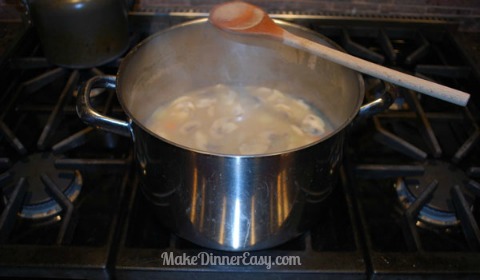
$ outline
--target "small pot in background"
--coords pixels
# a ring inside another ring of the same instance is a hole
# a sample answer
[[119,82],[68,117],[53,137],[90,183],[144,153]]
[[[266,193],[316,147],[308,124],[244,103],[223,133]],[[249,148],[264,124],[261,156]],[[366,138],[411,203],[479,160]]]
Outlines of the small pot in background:
[[22,0],[27,8],[40,40],[45,55],[50,63],[69,68],[88,68],[100,65],[115,59],[124,53],[128,46],[128,8],[127,1],[121,0]]

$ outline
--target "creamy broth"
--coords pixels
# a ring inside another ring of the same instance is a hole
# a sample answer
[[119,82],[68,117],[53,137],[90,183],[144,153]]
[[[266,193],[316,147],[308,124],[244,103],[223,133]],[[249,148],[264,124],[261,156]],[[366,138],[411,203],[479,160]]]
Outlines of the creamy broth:
[[218,85],[189,92],[167,104],[161,106],[152,113],[145,122],[147,128],[164,138],[187,147],[209,152],[223,154],[246,155],[273,153],[296,148],[309,144],[318,140],[332,129],[314,109],[303,101],[277,90],[263,87],[239,86],[228,86],[220,84]]

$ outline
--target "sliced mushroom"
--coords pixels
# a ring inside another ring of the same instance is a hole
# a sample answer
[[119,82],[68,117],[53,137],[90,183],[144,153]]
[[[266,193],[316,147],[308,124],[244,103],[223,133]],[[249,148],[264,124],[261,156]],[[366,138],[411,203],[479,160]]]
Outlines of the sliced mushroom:
[[175,105],[175,104],[184,102],[191,101],[191,97],[189,96],[182,96],[177,98],[171,102],[171,105]]
[[285,99],[285,95],[281,92],[279,90],[273,89],[271,94],[266,100],[269,102],[275,103],[284,101]]
[[289,133],[280,131],[266,131],[259,134],[259,142],[263,143],[268,144],[270,151],[280,151],[285,149],[285,147],[288,143],[290,136],[289,138]]
[[298,99],[294,101],[297,103],[295,104],[300,105],[298,106],[304,110],[311,110],[310,106],[303,100],[302,99]]
[[226,91],[230,89],[231,88],[223,84],[216,84],[215,86],[211,87],[212,94],[213,93],[221,93]]
[[211,135],[217,138],[222,137],[236,130],[239,127],[235,123],[228,118],[221,118],[216,120],[215,120],[210,128],[210,135]]
[[204,108],[209,107],[217,103],[217,99],[212,97],[206,97],[208,98],[203,98],[198,100],[195,105],[196,105],[197,108]]
[[272,93],[272,89],[271,88],[263,87],[253,88],[253,86],[250,90],[252,95],[256,97],[265,102]]
[[298,135],[299,136],[303,136],[305,135],[301,128],[295,125],[291,125],[290,128],[291,126],[292,131]]
[[181,101],[183,102],[173,104],[171,110],[170,116],[175,119],[180,120],[184,120],[188,118],[194,110],[195,108],[194,104],[190,101]]
[[183,124],[179,129],[182,134],[189,134],[195,131],[200,128],[201,124],[200,121],[194,120],[193,121],[189,121]]
[[285,104],[279,103],[281,104],[278,104],[274,105],[274,109],[280,113],[284,116],[288,118],[292,118],[293,116],[292,108],[289,106]]
[[271,143],[269,142],[274,141],[278,138],[282,136],[282,134],[281,133],[269,130],[267,131],[261,132],[259,136],[259,141],[267,143]]
[[302,120],[301,127],[304,132],[309,134],[313,136],[318,136],[322,135],[325,131],[325,124],[323,120],[319,117],[315,115],[311,114],[309,114]]
[[212,92],[215,96],[219,96],[222,100],[220,102],[224,104],[229,105],[233,104],[235,101],[237,96],[237,92],[230,87],[223,85],[220,84],[213,87]]
[[244,120],[245,116],[245,109],[240,104],[236,104],[233,108],[232,112],[234,116],[234,119],[238,122]]
[[195,105],[190,101],[184,101],[173,104],[172,110],[173,109],[179,111],[191,111],[195,109]]

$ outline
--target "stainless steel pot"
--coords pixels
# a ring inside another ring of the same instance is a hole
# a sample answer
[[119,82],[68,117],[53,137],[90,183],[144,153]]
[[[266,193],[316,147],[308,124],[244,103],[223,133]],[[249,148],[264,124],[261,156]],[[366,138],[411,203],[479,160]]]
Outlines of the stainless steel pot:
[[71,68],[87,68],[97,66],[113,60],[124,53],[128,46],[128,14],[127,1],[121,0],[22,0],[27,8],[40,40],[46,58],[53,64]]
[[[361,108],[364,92],[363,80],[359,74],[306,53],[273,41],[251,38],[251,44],[231,40],[203,19],[177,26],[152,36],[134,48],[122,62],[117,76],[95,77],[88,81],[78,97],[77,110],[80,117],[87,123],[106,130],[133,138],[136,158],[142,180],[142,190],[162,222],[180,236],[200,245],[221,250],[253,250],[275,246],[302,233],[313,223],[318,221],[316,212],[335,186],[342,150],[345,129],[359,113],[363,115],[386,105],[382,99]],[[221,155],[191,149],[162,138],[144,126],[144,121],[158,106],[194,89],[220,83],[256,85],[270,87],[294,94],[321,110],[336,129],[324,139],[310,145],[280,153],[253,156]],[[130,120],[122,121],[103,116],[93,110],[89,100],[90,90],[96,87],[116,88],[118,99]],[[285,28],[294,33],[327,45],[334,46],[328,39],[301,27],[279,22]]]

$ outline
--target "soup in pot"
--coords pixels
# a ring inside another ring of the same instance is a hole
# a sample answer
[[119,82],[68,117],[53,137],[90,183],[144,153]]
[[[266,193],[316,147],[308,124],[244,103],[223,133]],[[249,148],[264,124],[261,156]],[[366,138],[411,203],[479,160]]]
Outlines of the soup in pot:
[[190,92],[158,108],[149,116],[145,122],[146,127],[156,134],[168,140],[187,147],[203,151],[222,154],[241,155],[250,155],[280,152],[300,147],[317,141],[332,130],[319,112],[302,100],[277,90],[264,87],[242,86],[229,86],[221,84]]

